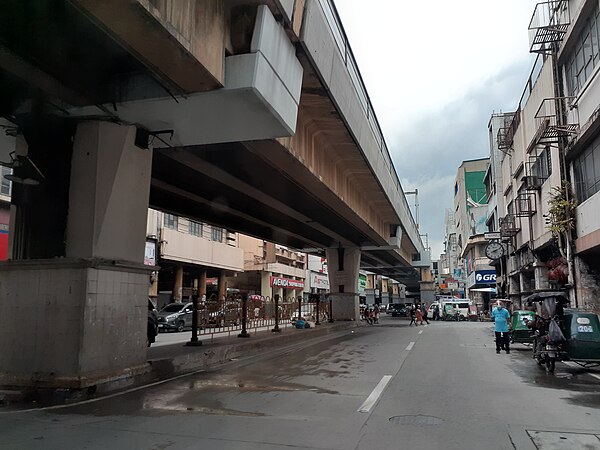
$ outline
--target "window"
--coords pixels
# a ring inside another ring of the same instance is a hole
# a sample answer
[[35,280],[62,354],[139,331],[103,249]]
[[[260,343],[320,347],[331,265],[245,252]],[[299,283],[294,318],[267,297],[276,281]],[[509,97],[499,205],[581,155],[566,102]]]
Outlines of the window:
[[550,148],[551,147],[547,146],[536,159],[532,166],[531,171],[531,175],[535,176],[542,180],[547,180],[552,173],[552,168]]
[[201,236],[202,234],[202,224],[198,222],[191,220],[189,222],[189,234],[196,236]]
[[212,227],[212,241],[218,242],[222,242],[223,234],[223,230],[220,228],[216,227]]
[[573,162],[574,173],[575,177],[575,185],[577,198],[579,202],[585,201],[600,190],[600,137],[597,137],[593,143]]
[[600,60],[599,35],[599,11],[597,8],[595,13],[590,16],[579,35],[576,41],[574,49],[567,61],[565,70],[569,95],[577,95],[585,83],[592,75]]
[[9,167],[0,166],[0,175],[1,179],[0,184],[0,194],[8,196],[10,196],[11,192],[11,184],[10,180],[6,179],[5,176],[12,173],[12,171]]
[[165,214],[164,217],[164,224],[165,228],[168,228],[177,230],[178,226],[178,217],[175,215],[169,214]]

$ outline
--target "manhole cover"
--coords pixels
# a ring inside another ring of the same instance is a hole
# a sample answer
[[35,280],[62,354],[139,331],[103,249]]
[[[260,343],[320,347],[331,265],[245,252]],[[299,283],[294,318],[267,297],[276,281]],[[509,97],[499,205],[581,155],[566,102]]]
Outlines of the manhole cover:
[[389,421],[397,425],[404,425],[427,426],[433,426],[443,424],[444,420],[440,418],[432,416],[420,415],[402,415],[400,416],[394,416],[388,419]]

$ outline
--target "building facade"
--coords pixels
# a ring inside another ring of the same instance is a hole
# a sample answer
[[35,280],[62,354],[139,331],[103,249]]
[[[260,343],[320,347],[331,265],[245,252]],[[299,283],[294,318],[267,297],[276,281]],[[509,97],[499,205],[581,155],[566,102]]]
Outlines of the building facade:
[[460,253],[458,243],[458,237],[456,225],[456,217],[454,209],[445,209],[445,228],[444,251],[440,256],[439,267],[439,278],[437,294],[464,296],[464,288],[466,280],[462,265],[460,263]]
[[[299,298],[307,299],[310,289],[307,278],[308,260],[307,254],[276,244],[244,235],[239,235],[239,245],[243,253],[243,264],[244,272],[228,279],[229,284],[234,288],[247,293],[259,295],[273,299],[276,294],[284,301],[295,301]],[[320,276],[317,282],[315,278],[315,283],[324,282],[324,278]]]
[[[600,186],[600,91],[599,4],[597,0],[564,0],[537,3],[530,24],[530,51],[538,55],[515,111],[510,114],[492,116],[490,128],[492,134],[497,130],[496,146],[505,155],[500,155],[501,173],[495,180],[497,199],[502,192],[505,207],[498,206],[498,225],[505,247],[505,255],[497,263],[506,269],[500,280],[501,287],[517,305],[521,305],[524,298],[532,293],[552,289],[562,289],[570,295],[572,306],[598,310],[600,267],[598,263],[600,250],[600,198],[597,194]],[[495,221],[488,215],[490,225]]]
[[147,226],[146,265],[157,265],[160,269],[155,271],[151,277],[150,296],[155,299],[157,307],[173,302],[189,301],[195,289],[202,295],[221,299],[231,292],[232,287],[228,285],[228,278],[243,271],[244,267],[243,261],[244,253],[239,244],[239,235],[224,229],[171,214],[150,209],[148,213]]
[[488,172],[490,161],[489,157],[472,160],[463,161],[457,171],[454,188],[454,212],[456,227],[456,243],[460,258],[459,263],[462,267],[461,274],[465,284],[465,296],[481,307],[486,307],[489,302],[496,281],[479,275],[484,273],[495,272],[484,252],[486,244],[484,234],[487,230],[486,222],[488,207],[488,197],[485,185],[485,177]]

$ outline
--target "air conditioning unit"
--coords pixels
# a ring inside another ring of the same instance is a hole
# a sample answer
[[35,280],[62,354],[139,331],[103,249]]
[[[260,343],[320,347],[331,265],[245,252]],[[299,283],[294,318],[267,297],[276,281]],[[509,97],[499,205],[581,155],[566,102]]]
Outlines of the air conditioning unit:
[[528,176],[523,177],[524,185],[525,183],[525,188],[529,190],[536,190],[540,189],[542,185],[544,180],[537,176],[532,175],[528,175]]

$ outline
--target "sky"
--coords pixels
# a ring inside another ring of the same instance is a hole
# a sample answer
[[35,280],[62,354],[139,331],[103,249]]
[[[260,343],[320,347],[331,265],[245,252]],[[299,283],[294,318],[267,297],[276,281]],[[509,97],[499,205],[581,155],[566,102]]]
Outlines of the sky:
[[[433,259],[437,260],[443,249],[445,208],[453,208],[453,188],[455,176],[461,161],[489,156],[488,122],[492,113],[512,111],[516,107],[535,59],[529,52],[528,27],[536,0],[420,0],[412,1],[386,0],[335,0],[336,5],[381,126],[393,161],[405,192],[418,189],[420,233],[427,235]],[[408,195],[408,203],[414,205],[416,196]]]

